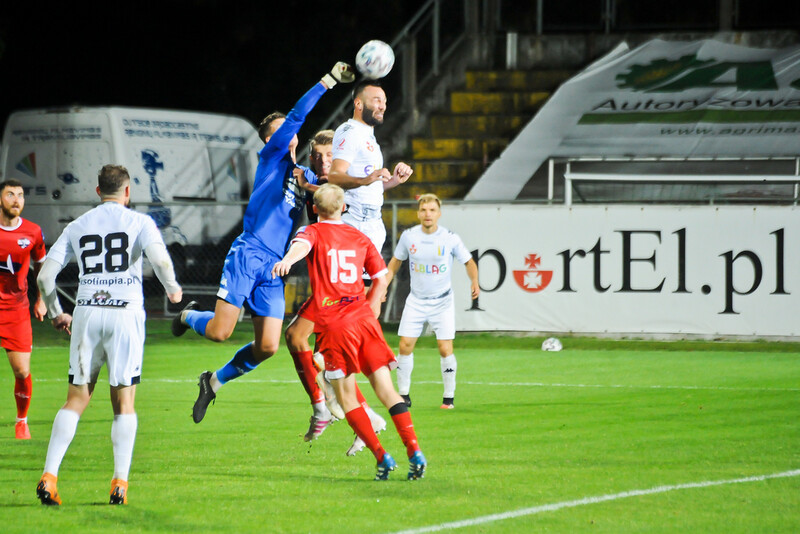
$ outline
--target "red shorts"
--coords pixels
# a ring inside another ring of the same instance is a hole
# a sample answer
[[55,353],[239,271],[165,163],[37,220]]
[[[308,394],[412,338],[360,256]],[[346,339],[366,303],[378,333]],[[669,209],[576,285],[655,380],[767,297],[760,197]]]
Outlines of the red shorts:
[[0,310],[0,346],[10,351],[25,353],[32,353],[32,331],[30,314],[29,309],[26,307],[13,310]]
[[311,322],[315,322],[316,318],[316,306],[314,302],[313,296],[311,296],[302,304],[298,311],[296,315]]
[[384,339],[380,324],[374,318],[370,318],[357,321],[346,326],[340,326],[324,332],[317,333],[317,342],[324,357],[327,375],[331,379],[342,378],[348,375],[360,372],[368,376],[372,374],[382,366],[394,367],[396,362],[395,355]]

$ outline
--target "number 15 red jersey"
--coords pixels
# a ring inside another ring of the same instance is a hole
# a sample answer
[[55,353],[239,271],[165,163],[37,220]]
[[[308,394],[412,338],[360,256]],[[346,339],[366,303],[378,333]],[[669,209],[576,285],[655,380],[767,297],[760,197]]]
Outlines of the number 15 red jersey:
[[293,241],[301,241],[306,243],[312,248],[307,258],[309,275],[313,296],[317,308],[315,331],[323,331],[341,324],[348,324],[363,317],[372,317],[372,311],[365,299],[365,289],[362,276],[364,270],[372,278],[384,275],[387,271],[386,264],[373,244],[366,235],[352,227],[337,220],[315,223],[300,230]]

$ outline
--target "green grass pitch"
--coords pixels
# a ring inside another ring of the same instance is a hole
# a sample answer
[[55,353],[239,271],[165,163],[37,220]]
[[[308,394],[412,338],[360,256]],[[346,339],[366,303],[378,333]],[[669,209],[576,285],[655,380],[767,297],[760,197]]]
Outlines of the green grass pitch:
[[[201,425],[190,420],[198,373],[221,366],[251,334],[250,323],[242,323],[231,341],[217,345],[189,333],[177,340],[168,335],[168,321],[149,320],[142,384],[137,388],[138,432],[130,478],[129,506],[107,506],[113,463],[110,439],[111,411],[103,372],[92,403],[84,415],[58,476],[62,507],[42,507],[34,492],[42,470],[53,417],[66,398],[67,340],[47,325],[34,325],[34,396],[29,418],[33,440],[20,443],[13,438],[13,377],[6,363],[0,378],[0,520],[5,532],[265,532],[376,533],[406,531],[487,532],[800,532],[800,343],[657,342],[563,338],[564,351],[550,354],[539,350],[542,338],[463,334],[456,341],[459,368],[455,411],[441,411],[441,379],[434,339],[423,337],[415,353],[412,417],[430,466],[424,480],[407,482],[404,449],[391,423],[380,439],[400,465],[387,482],[373,482],[375,462],[368,450],[346,458],[353,435],[346,422],[335,422],[311,447],[302,441],[311,411],[285,347],[256,370],[222,389]],[[369,402],[389,420],[363,377],[358,381]],[[396,348],[397,339],[387,327],[389,343]]]

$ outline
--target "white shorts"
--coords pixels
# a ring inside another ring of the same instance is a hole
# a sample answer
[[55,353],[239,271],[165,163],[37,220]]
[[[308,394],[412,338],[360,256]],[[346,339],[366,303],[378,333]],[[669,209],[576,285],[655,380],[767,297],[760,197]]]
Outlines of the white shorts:
[[101,368],[106,362],[108,373],[109,386],[128,386],[139,383],[141,372],[145,334],[145,313],[143,309],[131,310],[84,306],[75,306],[71,331],[69,374],[70,384],[79,385],[96,382]]
[[364,233],[373,243],[376,247],[379,253],[382,254],[382,250],[387,234],[382,218],[377,218],[366,220],[354,217],[347,212],[342,214],[342,221]]
[[444,297],[432,299],[420,299],[411,294],[407,297],[398,330],[398,336],[416,338],[421,336],[426,322],[430,324],[438,340],[453,340],[455,336],[455,310],[453,294],[451,292]]

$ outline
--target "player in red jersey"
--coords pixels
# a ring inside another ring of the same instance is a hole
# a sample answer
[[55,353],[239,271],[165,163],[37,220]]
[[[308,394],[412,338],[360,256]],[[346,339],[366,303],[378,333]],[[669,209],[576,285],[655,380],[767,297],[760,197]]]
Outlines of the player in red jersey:
[[[344,205],[344,190],[332,184],[325,184],[314,193],[314,207],[320,221],[301,229],[293,240],[289,251],[272,269],[273,276],[285,276],[296,261],[306,257],[316,313],[314,328],[320,350],[324,354],[326,375],[333,385],[337,398],[351,427],[373,453],[377,461],[376,480],[385,480],[397,464],[383,448],[371,425],[368,415],[357,399],[355,373],[362,372],[367,376],[378,398],[388,409],[394,424],[406,448],[409,459],[408,480],[423,478],[427,461],[420,450],[408,407],[395,389],[391,377],[390,368],[395,362],[395,357],[385,340],[377,319],[388,283],[386,279],[387,268],[377,249],[364,234],[340,220]],[[362,275],[363,270],[371,277],[372,283],[366,295]]]
[[[27,416],[32,394],[32,381],[30,371],[30,359],[32,348],[32,332],[29,308],[27,279],[32,258],[34,262],[34,274],[37,276],[46,255],[42,230],[38,225],[20,217],[25,201],[22,184],[16,180],[11,179],[0,183],[0,346],[6,349],[8,359],[15,377],[14,393],[17,406],[15,433],[16,439],[31,439],[27,421]],[[40,294],[34,306],[34,315],[39,321],[43,321],[46,313],[46,307]]]
[[[323,380],[316,370],[324,366],[320,353],[312,350],[308,340],[313,332],[315,312],[314,301],[310,296],[301,306],[285,331],[286,345],[293,359],[296,370],[311,400],[314,411],[311,418],[309,430],[304,437],[305,441],[317,439],[334,419],[344,419],[344,414],[336,399],[331,385]],[[316,133],[310,143],[310,169],[298,168],[294,171],[302,188],[309,192],[307,201],[308,217],[311,222],[316,221],[317,217],[313,210],[313,194],[321,184],[326,183],[332,160],[332,150],[333,130],[323,130]],[[356,395],[369,416],[374,432],[379,433],[386,429],[386,421],[369,406],[357,386]],[[363,449],[366,444],[357,437],[346,452],[347,456],[352,456]],[[305,178],[305,172],[313,172],[316,176],[316,185]],[[329,413],[326,413],[326,403]]]

